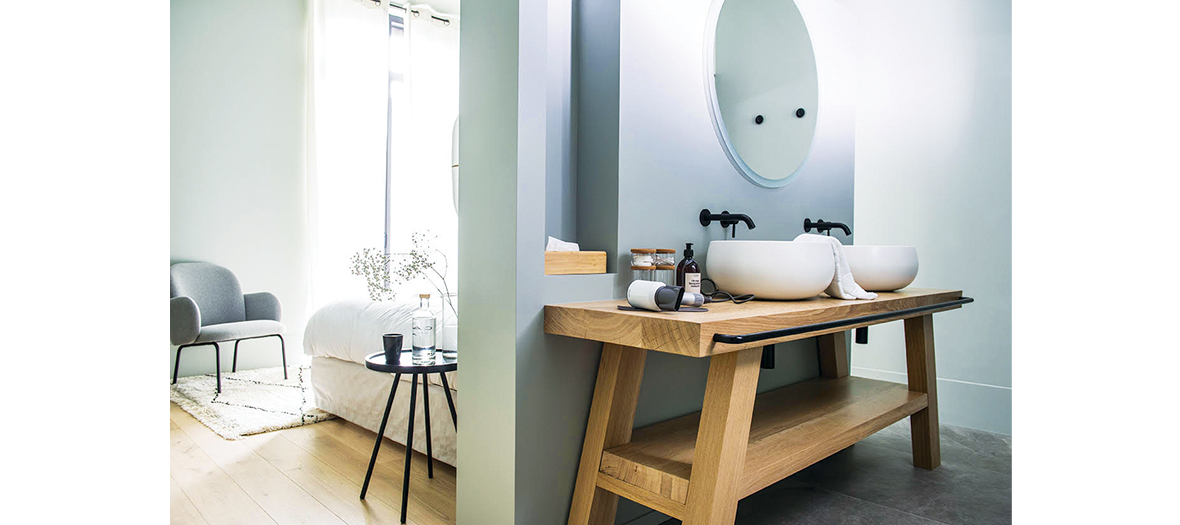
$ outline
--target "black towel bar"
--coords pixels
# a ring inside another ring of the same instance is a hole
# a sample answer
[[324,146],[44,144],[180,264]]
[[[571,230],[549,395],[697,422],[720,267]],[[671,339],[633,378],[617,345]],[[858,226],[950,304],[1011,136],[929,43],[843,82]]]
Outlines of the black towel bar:
[[767,331],[739,335],[713,334],[713,341],[718,343],[731,344],[751,343],[765,340],[811,332],[826,330],[892,318],[942,309],[949,307],[971,303],[975,299],[968,297],[963,297],[956,300],[935,304],[851,318]]

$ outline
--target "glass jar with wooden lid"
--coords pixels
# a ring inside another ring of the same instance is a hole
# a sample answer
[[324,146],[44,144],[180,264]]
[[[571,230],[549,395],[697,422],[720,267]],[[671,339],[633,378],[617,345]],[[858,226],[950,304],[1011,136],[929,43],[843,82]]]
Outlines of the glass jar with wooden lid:
[[675,262],[676,249],[655,249],[654,260],[655,269],[653,281],[658,281],[670,286],[675,285]]
[[647,248],[632,248],[631,253],[632,257],[631,268],[633,275],[633,280],[655,280],[656,262],[656,250]]

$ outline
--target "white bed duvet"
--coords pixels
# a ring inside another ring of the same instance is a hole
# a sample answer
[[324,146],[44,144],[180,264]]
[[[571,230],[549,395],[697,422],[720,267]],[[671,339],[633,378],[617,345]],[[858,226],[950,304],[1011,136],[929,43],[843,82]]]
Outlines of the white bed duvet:
[[410,334],[411,316],[417,305],[406,302],[342,301],[329,304],[320,309],[309,319],[304,336],[304,352],[314,357],[329,357],[363,364],[366,355],[383,351],[382,335],[386,333],[397,333]]
[[[309,319],[304,336],[304,352],[312,357],[311,381],[319,408],[372,431],[377,431],[392,382],[393,375],[368,370],[363,364],[365,356],[383,350],[382,335],[386,333],[410,334],[410,318],[417,305],[409,302],[343,301],[324,306]],[[440,461],[455,465],[455,432],[445,394],[438,374],[428,376],[430,417],[433,443],[433,456]],[[385,435],[404,446],[409,413],[410,376],[403,376],[396,393]],[[424,421],[426,408],[420,392],[415,417],[414,449],[426,454]],[[446,377],[452,396],[457,401],[457,372],[449,372]]]
[[[407,335],[404,345],[408,346],[412,315],[418,306],[416,302],[381,302],[358,300],[350,300],[332,303],[319,309],[308,321],[304,335],[304,353],[313,357],[328,357],[364,365],[365,356],[383,351],[382,335],[386,333],[401,333]],[[447,373],[448,383],[452,390],[457,389],[457,373]],[[442,384],[437,375],[429,377],[431,384]]]

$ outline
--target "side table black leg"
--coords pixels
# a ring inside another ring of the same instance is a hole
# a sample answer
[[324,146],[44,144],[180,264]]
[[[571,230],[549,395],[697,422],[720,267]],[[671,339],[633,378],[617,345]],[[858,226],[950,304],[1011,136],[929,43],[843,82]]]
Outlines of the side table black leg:
[[418,374],[413,374],[411,381],[411,390],[409,416],[407,428],[406,451],[403,484],[403,497],[401,509],[401,523],[406,524],[406,514],[408,499],[408,490],[410,478],[410,473],[412,453],[412,442],[414,427],[415,404],[416,396]]
[[371,458],[360,495],[360,499],[364,499],[366,494],[384,434],[392,404],[401,375],[400,373],[395,376],[391,390],[379,429]]
[[442,387],[446,396],[453,422],[453,423],[457,431],[457,421],[455,405],[454,405],[447,380],[444,372],[439,372],[442,382]]
[[421,374],[424,402],[425,430],[425,434],[427,441],[428,478],[433,478],[432,438],[431,437],[431,421],[429,409],[430,406],[428,393],[429,387],[427,379],[429,374]]

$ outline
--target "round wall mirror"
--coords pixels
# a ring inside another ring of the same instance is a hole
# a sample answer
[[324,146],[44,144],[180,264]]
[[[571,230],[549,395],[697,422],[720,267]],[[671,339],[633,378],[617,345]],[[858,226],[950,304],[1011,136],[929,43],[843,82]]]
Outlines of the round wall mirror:
[[793,0],[714,0],[706,39],[707,85],[713,122],[719,138],[731,162],[751,183],[768,188],[782,187],[790,182],[807,157],[815,134],[818,97],[817,71],[814,52],[804,19]]

